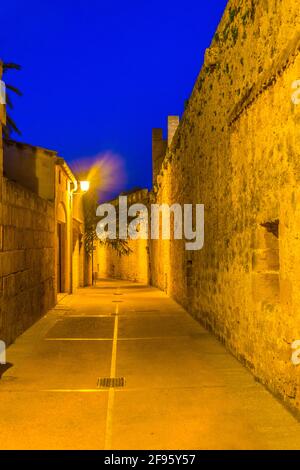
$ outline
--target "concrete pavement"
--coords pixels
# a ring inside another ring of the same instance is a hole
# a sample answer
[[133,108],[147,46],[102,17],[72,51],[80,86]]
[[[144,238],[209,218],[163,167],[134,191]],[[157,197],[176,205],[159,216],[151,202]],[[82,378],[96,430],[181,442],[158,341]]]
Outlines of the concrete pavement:
[[[75,295],[64,297],[59,304],[8,348],[7,359],[13,366],[4,372],[0,384],[0,449],[300,449],[300,424],[272,395],[268,393],[236,359],[232,357],[216,339],[196,322],[180,307],[163,293],[153,288],[122,281],[103,281],[93,288],[80,289]],[[117,387],[105,387],[109,378],[122,378]]]

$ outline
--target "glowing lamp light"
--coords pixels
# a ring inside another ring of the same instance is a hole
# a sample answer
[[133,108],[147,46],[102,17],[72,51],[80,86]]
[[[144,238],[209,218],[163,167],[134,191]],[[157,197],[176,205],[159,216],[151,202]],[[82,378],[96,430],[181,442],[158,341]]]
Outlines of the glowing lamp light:
[[87,192],[89,189],[90,185],[89,181],[80,181],[80,190],[83,192]]

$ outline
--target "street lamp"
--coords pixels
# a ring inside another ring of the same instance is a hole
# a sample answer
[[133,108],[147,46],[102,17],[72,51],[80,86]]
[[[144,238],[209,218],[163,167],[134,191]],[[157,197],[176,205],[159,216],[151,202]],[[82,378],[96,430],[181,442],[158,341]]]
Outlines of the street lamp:
[[80,181],[80,189],[82,192],[86,192],[88,191],[90,186],[90,182],[88,181]]
[[[85,193],[89,191],[90,187],[90,182],[86,180],[82,181],[79,181],[79,186],[77,181],[76,184],[72,191],[72,195],[77,195]],[[78,192],[78,185],[80,190]]]

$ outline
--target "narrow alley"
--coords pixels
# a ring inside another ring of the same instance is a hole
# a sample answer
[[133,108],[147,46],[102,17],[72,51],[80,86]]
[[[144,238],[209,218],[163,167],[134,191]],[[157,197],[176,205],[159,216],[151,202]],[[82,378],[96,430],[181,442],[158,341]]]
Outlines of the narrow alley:
[[97,287],[79,289],[76,294],[63,297],[55,308],[22,335],[7,350],[7,361],[10,365],[0,379],[1,449],[230,449],[297,449],[300,445],[300,423],[209,333],[205,330],[172,300],[159,290],[135,283],[108,280],[98,282]]

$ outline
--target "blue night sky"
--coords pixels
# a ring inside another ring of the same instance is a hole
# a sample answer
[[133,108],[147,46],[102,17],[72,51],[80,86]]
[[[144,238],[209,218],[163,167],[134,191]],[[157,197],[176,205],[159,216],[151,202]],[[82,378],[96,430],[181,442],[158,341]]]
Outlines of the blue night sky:
[[205,48],[209,46],[226,4],[227,0],[186,0],[182,2],[172,0],[133,0],[104,2],[100,0],[10,0],[1,4],[0,55],[4,61],[20,63],[23,68],[21,72],[11,71],[5,76],[5,81],[19,87],[23,92],[23,97],[13,97],[15,108],[11,115],[22,132],[22,137],[11,136],[17,140],[55,150],[70,163],[75,159],[108,151],[119,154],[125,162],[127,176],[126,189],[134,186],[151,187],[151,127],[166,127],[167,114],[182,114],[185,100],[189,97],[202,64]]

